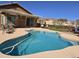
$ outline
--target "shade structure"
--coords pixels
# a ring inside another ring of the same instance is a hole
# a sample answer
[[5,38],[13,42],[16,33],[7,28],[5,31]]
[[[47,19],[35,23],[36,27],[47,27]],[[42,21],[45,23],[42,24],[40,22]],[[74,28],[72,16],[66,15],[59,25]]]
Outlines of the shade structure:
[[12,15],[17,15],[28,16],[35,17],[39,17],[31,14],[30,14],[19,11],[12,9],[2,9],[0,12],[1,13],[6,13]]

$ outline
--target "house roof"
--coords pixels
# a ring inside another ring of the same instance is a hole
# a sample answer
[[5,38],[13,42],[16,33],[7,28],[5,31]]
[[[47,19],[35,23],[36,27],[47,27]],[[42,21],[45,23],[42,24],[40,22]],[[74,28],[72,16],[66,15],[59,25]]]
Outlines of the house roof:
[[29,16],[33,16],[33,15],[26,13],[15,10],[11,9],[4,9],[0,11],[0,12],[5,13],[5,12],[9,14],[13,14],[11,15],[15,14],[20,15],[24,15],[27,16],[25,15]]
[[27,10],[20,5],[21,4],[15,3],[7,3],[5,4],[0,4],[0,7],[8,6],[11,5],[9,6],[14,5],[15,5],[19,7],[30,14],[33,14]]

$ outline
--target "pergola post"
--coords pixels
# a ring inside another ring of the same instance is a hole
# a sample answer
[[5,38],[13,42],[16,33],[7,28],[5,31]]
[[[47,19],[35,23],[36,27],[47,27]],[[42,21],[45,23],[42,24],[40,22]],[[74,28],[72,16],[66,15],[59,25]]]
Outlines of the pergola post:
[[35,22],[35,27],[37,24],[37,18],[36,17],[34,18]]
[[33,17],[34,23],[34,27],[36,24],[36,18]]
[[30,28],[31,26],[31,17],[29,17],[30,19]]
[[26,15],[25,20],[25,26],[26,28],[27,17]]

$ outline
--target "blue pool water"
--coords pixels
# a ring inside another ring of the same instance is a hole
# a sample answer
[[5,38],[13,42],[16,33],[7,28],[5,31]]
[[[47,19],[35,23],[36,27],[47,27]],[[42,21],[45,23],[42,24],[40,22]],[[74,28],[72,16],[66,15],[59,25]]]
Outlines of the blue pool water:
[[62,49],[69,46],[72,46],[72,44],[61,37],[60,37],[58,33],[54,32],[50,32],[38,31],[32,31],[27,35],[26,35],[16,38],[12,39],[2,43],[1,45],[0,43],[0,51],[5,54],[10,55],[16,56],[19,55],[24,55],[36,53],[46,51],[53,50],[57,50]]

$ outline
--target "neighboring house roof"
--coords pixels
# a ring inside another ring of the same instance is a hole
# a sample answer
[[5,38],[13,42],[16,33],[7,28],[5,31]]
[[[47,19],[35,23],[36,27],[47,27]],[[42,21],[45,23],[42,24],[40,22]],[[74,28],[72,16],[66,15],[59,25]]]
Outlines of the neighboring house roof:
[[33,14],[27,10],[20,5],[21,4],[15,3],[7,3],[5,4],[0,4],[0,8],[3,8],[5,6],[10,6],[14,5],[19,7],[30,14]]

